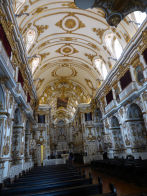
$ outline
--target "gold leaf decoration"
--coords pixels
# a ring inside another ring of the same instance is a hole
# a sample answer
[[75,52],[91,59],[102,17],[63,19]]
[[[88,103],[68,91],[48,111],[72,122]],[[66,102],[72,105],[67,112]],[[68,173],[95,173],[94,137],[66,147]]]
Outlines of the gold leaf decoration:
[[77,30],[81,28],[84,28],[85,26],[85,25],[78,17],[73,14],[75,13],[69,13],[69,14],[55,24],[56,26],[69,33],[73,33],[72,32]]
[[94,55],[85,53],[85,56],[89,58],[88,59],[92,62],[94,57],[96,56]]
[[38,34],[38,38],[40,35],[41,34],[46,30],[48,29],[48,25],[35,25],[35,24],[33,25],[37,28]]
[[70,2],[72,3],[65,3],[61,5],[64,6],[71,8],[76,9],[77,9],[77,7],[74,2]]
[[92,43],[88,43],[88,45],[92,47],[92,48],[97,50],[100,51],[100,50],[96,45]]
[[37,14],[41,14],[44,10],[48,9],[48,7],[40,7],[36,9],[32,14],[33,15]]
[[37,48],[40,49],[44,47],[48,44],[50,43],[49,39],[48,41],[44,42],[41,44],[39,44],[41,45]]
[[48,52],[46,53],[39,54],[41,58],[41,60],[42,62],[44,58],[47,58],[45,57],[51,54]]
[[97,28],[99,29],[96,28],[91,29],[94,31],[92,32],[95,32],[97,36],[99,36],[100,39],[102,39],[103,35],[106,30],[107,29],[103,29]]
[[24,30],[23,29],[23,33],[22,30],[21,28],[20,31],[21,33],[22,31],[22,34],[25,34],[28,29],[30,29],[30,28],[32,24],[33,23],[28,23],[28,24]]

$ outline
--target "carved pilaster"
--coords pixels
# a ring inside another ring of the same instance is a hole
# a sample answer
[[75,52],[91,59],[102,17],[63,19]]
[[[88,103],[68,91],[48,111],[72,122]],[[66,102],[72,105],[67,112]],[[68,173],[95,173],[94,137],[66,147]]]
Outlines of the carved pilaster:
[[23,159],[24,143],[22,140],[23,125],[15,125],[13,128],[13,134],[12,149],[12,162],[15,164],[19,162],[19,161]]

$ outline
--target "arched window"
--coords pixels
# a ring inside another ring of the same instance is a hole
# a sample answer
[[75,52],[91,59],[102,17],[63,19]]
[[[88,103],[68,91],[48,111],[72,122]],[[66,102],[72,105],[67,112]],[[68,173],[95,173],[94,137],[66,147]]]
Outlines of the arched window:
[[129,14],[128,16],[130,20],[130,21],[135,22],[136,22],[137,26],[140,27],[140,26],[143,22],[147,16],[147,14],[144,12],[139,11],[135,11],[135,12]]
[[146,17],[147,16],[145,12],[137,11],[134,12],[135,18],[137,23],[140,23],[140,26],[142,24]]
[[123,50],[121,45],[119,41],[114,33],[110,33],[105,36],[105,41],[106,45],[113,57],[117,58],[118,60],[121,55]]
[[38,66],[40,62],[40,57],[38,56],[34,58],[33,58],[31,66],[32,70],[32,73],[34,73],[34,72]]
[[36,37],[36,33],[35,30],[31,29],[29,29],[26,34],[25,41],[26,45],[26,49],[28,52],[34,42]]
[[95,59],[95,65],[97,69],[101,75],[104,80],[107,76],[108,72],[109,71],[107,71],[105,63],[104,64],[103,60],[99,59]]

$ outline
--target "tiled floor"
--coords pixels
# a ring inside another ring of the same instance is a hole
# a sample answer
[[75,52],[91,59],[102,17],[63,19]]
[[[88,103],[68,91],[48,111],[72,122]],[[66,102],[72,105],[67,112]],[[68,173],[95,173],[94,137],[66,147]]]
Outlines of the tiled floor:
[[91,168],[86,167],[88,168],[82,168],[82,171],[84,171],[85,169],[86,175],[87,178],[89,175],[89,171],[92,175],[93,179],[93,183],[96,184],[97,182],[98,176],[100,176],[103,182],[103,188],[104,192],[109,192],[109,183],[111,182],[115,186],[117,190],[118,196],[140,196],[142,192],[147,194],[147,187],[141,187],[134,185],[136,184],[126,182],[123,180],[110,176],[107,175],[98,171],[92,170],[91,169]]

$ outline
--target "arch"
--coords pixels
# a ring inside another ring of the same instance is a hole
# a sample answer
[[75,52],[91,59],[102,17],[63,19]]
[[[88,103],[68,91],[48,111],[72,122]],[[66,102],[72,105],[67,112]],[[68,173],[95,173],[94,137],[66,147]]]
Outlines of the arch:
[[33,29],[29,29],[26,34],[25,39],[25,40],[26,47],[27,53],[33,44],[35,40],[36,36],[36,31]]
[[1,85],[0,86],[0,110],[4,110],[5,108],[5,96],[4,91]]
[[14,124],[17,125],[22,123],[22,118],[21,113],[19,108],[16,108],[14,115]]
[[99,59],[95,59],[94,62],[97,69],[101,75],[104,80],[105,80],[108,74],[108,72],[105,64],[103,60],[98,58]]
[[40,56],[36,55],[38,56],[34,57],[31,63],[31,67],[32,73],[33,75],[36,69],[40,63],[41,59]]
[[142,119],[143,117],[143,116],[142,112],[140,108],[137,104],[134,103],[130,105],[127,111],[127,115],[128,119],[134,119],[132,120],[137,119]]
[[17,13],[22,6],[24,5],[26,0],[16,0],[18,1],[14,0],[13,3],[14,8],[14,12]]
[[119,121],[117,117],[115,116],[114,115],[111,119],[111,128],[113,137],[114,149],[114,156],[121,156],[120,153],[121,150],[122,152],[123,144],[123,138],[121,132]]
[[119,58],[121,55],[123,51],[123,49],[116,35],[117,34],[111,33],[107,33],[109,34],[106,34],[104,39],[105,41],[105,43],[107,47],[112,55],[114,57],[118,59],[119,59]]
[[129,105],[127,113],[128,123],[129,130],[131,137],[131,141],[134,148],[136,147],[137,148],[144,148],[144,145],[145,147],[147,143],[146,138],[147,136],[146,129],[143,117],[143,114],[140,107],[135,103],[131,103],[133,104]]
[[111,127],[114,128],[120,128],[119,122],[117,118],[118,117],[113,116],[111,120]]

